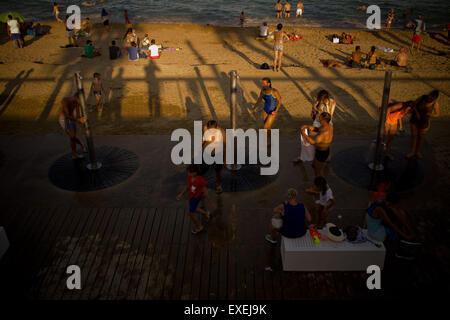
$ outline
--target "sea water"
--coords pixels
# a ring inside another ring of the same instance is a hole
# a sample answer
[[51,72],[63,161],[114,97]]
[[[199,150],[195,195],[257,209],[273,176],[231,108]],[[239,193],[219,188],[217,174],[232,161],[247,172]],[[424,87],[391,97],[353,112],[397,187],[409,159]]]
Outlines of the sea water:
[[[93,21],[101,21],[100,11],[104,8],[111,14],[111,22],[124,23],[124,9],[128,9],[128,14],[132,23],[190,23],[204,25],[238,26],[240,12],[244,11],[246,18],[246,26],[259,25],[264,21],[272,25],[278,23],[274,8],[276,1],[270,0],[252,0],[248,1],[234,0],[193,0],[189,1],[177,0],[104,0],[103,4],[96,0],[87,1],[96,5],[89,7],[82,6],[82,0],[60,0],[58,4],[65,5],[60,10],[60,17],[64,17],[67,6],[72,5],[80,5],[82,17],[89,17]],[[442,30],[450,19],[450,0],[392,0],[386,1],[370,0],[366,1],[358,0],[304,0],[304,13],[302,17],[295,18],[295,14],[297,1],[291,1],[291,18],[282,21],[284,25],[290,25],[308,27],[364,29],[369,15],[364,11],[356,10],[360,6],[378,5],[381,9],[382,26],[384,26],[389,9],[394,7],[396,15],[392,25],[393,29],[403,29],[407,22],[400,20],[404,12],[409,9],[413,9],[413,14],[408,18],[411,20],[416,17],[418,13],[422,13],[428,29]],[[12,11],[20,13],[31,21],[55,21],[52,12],[52,1],[46,0],[24,0],[18,1],[0,0],[0,12]],[[286,0],[282,0],[283,5]]]

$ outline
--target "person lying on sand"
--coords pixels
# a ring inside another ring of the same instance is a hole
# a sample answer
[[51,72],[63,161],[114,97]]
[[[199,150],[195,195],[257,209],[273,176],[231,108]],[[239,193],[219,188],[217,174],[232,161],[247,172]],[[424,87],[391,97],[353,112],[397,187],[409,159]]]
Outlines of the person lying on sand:
[[338,61],[329,59],[325,60],[321,60],[321,64],[322,63],[324,67],[328,67],[332,68],[337,67],[337,68],[341,67],[341,65]]
[[85,1],[81,4],[86,7],[93,6],[95,6],[95,2],[92,2],[90,3],[86,1]]

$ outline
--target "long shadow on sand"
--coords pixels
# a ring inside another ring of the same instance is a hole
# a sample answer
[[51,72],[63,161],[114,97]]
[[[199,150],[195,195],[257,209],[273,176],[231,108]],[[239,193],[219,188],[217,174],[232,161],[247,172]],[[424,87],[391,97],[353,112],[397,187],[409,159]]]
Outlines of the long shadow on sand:
[[0,95],[0,115],[2,115],[8,107],[11,102],[19,90],[22,85],[27,79],[29,76],[34,70],[35,69],[29,69],[23,77],[21,76],[23,75],[25,71],[23,70],[17,75],[15,79],[9,81],[6,85],[4,90]]

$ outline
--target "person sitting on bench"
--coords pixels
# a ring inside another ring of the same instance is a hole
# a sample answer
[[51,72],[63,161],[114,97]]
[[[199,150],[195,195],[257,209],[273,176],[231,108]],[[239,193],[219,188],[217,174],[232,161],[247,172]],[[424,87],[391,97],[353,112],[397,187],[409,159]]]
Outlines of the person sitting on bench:
[[305,221],[311,222],[311,216],[308,210],[303,204],[298,202],[298,194],[297,190],[290,188],[287,193],[286,201],[278,206],[274,210],[274,215],[281,215],[282,226],[274,224],[274,221],[281,219],[272,218],[272,222],[269,227],[270,234],[266,234],[265,239],[272,244],[277,244],[276,238],[279,231],[284,237],[291,238],[299,238],[306,234],[307,229]]

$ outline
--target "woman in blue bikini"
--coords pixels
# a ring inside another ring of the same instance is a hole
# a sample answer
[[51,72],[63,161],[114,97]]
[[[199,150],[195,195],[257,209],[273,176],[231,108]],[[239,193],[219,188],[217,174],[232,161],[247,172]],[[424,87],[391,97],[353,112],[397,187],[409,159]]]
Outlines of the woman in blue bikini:
[[273,123],[276,117],[278,111],[281,105],[281,97],[277,89],[273,88],[272,87],[270,78],[262,78],[262,89],[260,93],[259,97],[251,111],[252,115],[253,114],[258,105],[264,100],[264,106],[262,114],[263,119],[264,123],[264,129],[270,130]]

